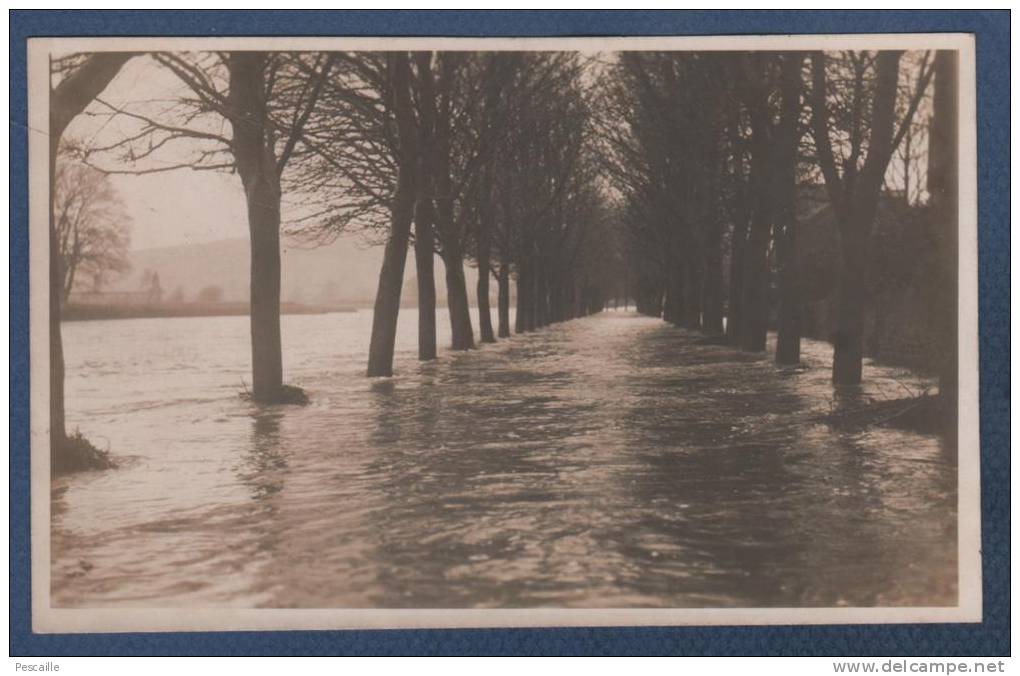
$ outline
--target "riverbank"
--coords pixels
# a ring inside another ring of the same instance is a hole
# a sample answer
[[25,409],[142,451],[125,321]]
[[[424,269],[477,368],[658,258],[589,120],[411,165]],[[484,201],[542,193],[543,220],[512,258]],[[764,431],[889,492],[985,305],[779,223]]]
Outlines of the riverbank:
[[[168,302],[148,304],[69,304],[62,309],[62,320],[69,321],[174,317],[248,316],[249,312],[249,304],[245,302]],[[334,306],[308,305],[296,303],[281,303],[281,314],[288,315],[323,314],[338,312],[355,312],[357,308],[346,306]]]

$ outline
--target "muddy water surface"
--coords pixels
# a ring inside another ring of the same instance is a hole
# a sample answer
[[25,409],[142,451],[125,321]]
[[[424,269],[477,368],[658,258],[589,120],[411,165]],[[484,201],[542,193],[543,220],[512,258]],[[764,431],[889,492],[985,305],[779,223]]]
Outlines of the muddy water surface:
[[868,397],[897,398],[930,385],[904,371],[868,365],[866,390],[835,396],[828,378],[829,346],[807,341],[804,370],[778,371],[767,359],[694,342],[696,337],[652,319],[618,311],[581,319],[421,366],[416,361],[414,311],[402,313],[395,378],[370,381],[363,376],[371,313],[284,317],[285,375],[311,395],[310,406],[257,408],[238,397],[248,373],[248,326],[246,317],[154,319],[66,323],[68,426],[111,448],[121,467],[59,479],[53,484],[53,599],[58,606],[454,607],[956,605],[956,463],[934,437],[887,428],[842,433],[814,420],[818,414]]

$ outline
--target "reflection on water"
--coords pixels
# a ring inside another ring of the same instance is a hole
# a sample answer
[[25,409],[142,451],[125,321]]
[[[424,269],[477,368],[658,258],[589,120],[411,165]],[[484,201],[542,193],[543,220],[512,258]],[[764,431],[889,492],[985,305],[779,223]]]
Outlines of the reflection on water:
[[[247,372],[247,318],[237,317],[78,323],[66,325],[69,422],[93,438],[105,436],[123,465],[114,471],[58,479],[53,486],[53,597],[60,606],[171,605],[290,607],[376,607],[956,605],[956,462],[933,437],[885,428],[847,434],[815,422],[816,414],[844,404],[829,384],[829,347],[808,341],[804,369],[778,371],[767,359],[695,343],[694,337],[659,321],[621,312],[580,319],[422,366],[416,362],[414,313],[404,313],[397,348],[397,378],[377,380],[363,378],[370,313],[284,317],[285,373],[312,396],[310,406],[256,408],[237,397]],[[896,397],[927,384],[901,371],[868,365],[866,388],[850,397]]]

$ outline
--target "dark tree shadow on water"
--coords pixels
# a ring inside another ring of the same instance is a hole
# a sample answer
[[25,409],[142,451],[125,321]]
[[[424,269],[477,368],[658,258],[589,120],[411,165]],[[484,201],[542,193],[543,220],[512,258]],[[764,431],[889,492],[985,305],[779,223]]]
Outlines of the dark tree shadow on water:
[[[670,337],[653,332],[630,353],[640,368],[661,362],[664,351],[679,359],[678,367],[659,377],[647,374],[634,388],[671,395],[624,397],[634,401],[625,418],[629,444],[645,468],[634,471],[637,504],[648,506],[646,518],[620,533],[620,542],[631,549],[623,558],[639,562],[654,546],[659,555],[645,567],[634,567],[628,579],[636,590],[688,603],[748,606],[808,606],[941,605],[952,602],[956,559],[946,553],[955,546],[955,516],[951,508],[954,474],[943,465],[937,440],[894,430],[868,430],[851,434],[817,421],[796,386],[796,375],[781,374],[766,363],[752,363],[736,352],[733,362],[726,361],[726,348],[669,346]],[[861,388],[838,388],[832,396],[832,407],[859,407],[867,399]],[[715,369],[709,377],[700,353],[711,349]]]
[[252,416],[252,429],[249,449],[238,468],[238,477],[251,491],[253,500],[261,504],[267,509],[272,510],[270,498],[283,490],[288,464],[281,447],[280,424],[286,414],[279,412],[259,412]]

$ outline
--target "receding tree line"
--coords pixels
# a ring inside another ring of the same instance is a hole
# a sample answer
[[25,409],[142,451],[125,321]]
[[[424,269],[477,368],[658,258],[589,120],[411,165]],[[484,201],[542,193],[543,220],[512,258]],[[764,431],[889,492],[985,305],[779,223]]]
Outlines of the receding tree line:
[[[803,276],[798,268],[798,203],[803,186],[823,186],[837,225],[839,243],[832,379],[837,386],[861,383],[866,299],[877,210],[894,160],[905,139],[915,144],[917,110],[934,89],[928,153],[928,184],[946,278],[931,281],[944,295],[940,390],[945,398],[955,398],[956,244],[956,52],[871,52],[748,52],[742,53],[622,52],[606,78],[605,134],[610,175],[623,197],[622,221],[628,234],[638,309],[680,326],[703,331],[751,353],[765,350],[772,306],[776,305],[776,363],[787,365],[799,363],[803,307]],[[901,174],[907,200],[911,189],[910,170],[917,151],[906,146]]]
[[[935,79],[928,189],[950,244],[956,241],[955,54],[920,55],[886,52],[747,53],[627,52],[597,62],[566,52],[222,52],[75,55],[54,61],[50,101],[50,179],[55,186],[62,133],[79,114],[118,118],[123,135],[74,149],[76,160],[106,172],[141,174],[187,169],[234,172],[244,188],[251,246],[252,400],[262,404],[302,402],[305,393],[283,382],[280,322],[280,243],[283,233],[322,243],[355,228],[384,246],[367,365],[368,376],[392,376],[397,321],[409,249],[413,250],[418,297],[419,359],[437,358],[435,257],[442,262],[454,351],[600,310],[612,296],[635,298],[639,310],[753,351],[765,350],[773,276],[778,293],[778,363],[799,361],[802,278],[797,268],[797,187],[811,181],[824,185],[839,225],[841,262],[833,379],[838,385],[860,382],[868,243],[888,167],[903,139],[912,139],[913,117]],[[64,422],[60,302],[67,271],[58,258],[59,221],[50,202],[51,435],[53,468],[75,468],[81,444],[67,437]],[[110,102],[101,93],[130,59],[146,59],[173,77],[176,87],[159,101]],[[476,335],[464,266],[478,268]],[[943,383],[954,383],[955,343],[946,340]],[[946,246],[947,270],[955,271],[955,247]],[[947,304],[946,331],[955,326],[955,305]],[[955,295],[955,275],[935,282]],[[492,283],[497,287],[495,321],[489,299]],[[511,327],[511,295],[516,295],[515,319]],[[284,204],[299,204],[284,217]]]
[[[144,174],[186,169],[236,172],[245,191],[251,246],[251,288],[252,400],[262,404],[303,402],[305,393],[283,382],[280,324],[280,240],[284,229],[282,204],[286,194],[302,204],[286,225],[294,235],[323,243],[349,229],[364,230],[384,243],[368,360],[368,376],[391,376],[398,313],[408,250],[414,248],[419,300],[419,358],[436,359],[436,294],[434,256],[443,260],[453,350],[472,349],[476,341],[464,267],[477,266],[478,339],[488,343],[510,335],[510,280],[516,280],[518,333],[602,309],[607,244],[612,234],[594,150],[590,91],[583,85],[584,65],[579,55],[563,53],[326,53],[220,52],[75,55],[54,61],[51,91],[51,186],[63,131],[78,114],[117,118],[124,130],[119,138],[75,145],[74,159],[108,174]],[[51,282],[51,420],[54,469],[80,465],[81,439],[68,440],[63,419],[63,362],[59,329],[61,284]],[[172,74],[179,87],[158,101],[110,102],[101,93],[131,58],[148,59]],[[67,272],[51,242],[51,281]],[[490,282],[498,286],[495,324],[489,302]],[[51,213],[51,237],[58,231]]]

